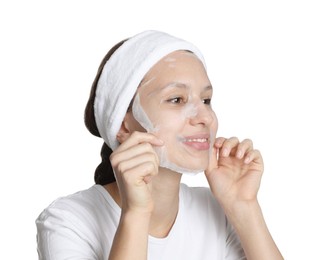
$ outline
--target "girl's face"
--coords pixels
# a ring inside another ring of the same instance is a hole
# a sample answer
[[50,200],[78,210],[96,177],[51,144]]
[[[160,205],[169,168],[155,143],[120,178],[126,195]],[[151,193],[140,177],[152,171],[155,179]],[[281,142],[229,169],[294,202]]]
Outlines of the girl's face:
[[147,132],[151,132],[164,141],[164,145],[159,152],[161,159],[170,164],[182,169],[201,171],[208,167],[209,159],[209,152],[213,145],[213,141],[216,135],[218,124],[216,116],[211,107],[212,87],[204,67],[200,60],[192,53],[185,51],[176,51],[166,56],[150,69],[144,78],[138,89],[134,103],[132,112],[134,117],[140,124],[136,130],[142,131],[141,125]]

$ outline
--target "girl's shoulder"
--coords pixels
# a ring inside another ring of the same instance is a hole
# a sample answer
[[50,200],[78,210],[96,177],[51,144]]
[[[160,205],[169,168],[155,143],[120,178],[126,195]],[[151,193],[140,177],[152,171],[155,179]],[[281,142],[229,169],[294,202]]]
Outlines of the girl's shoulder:
[[[43,219],[55,215],[64,217],[68,216],[75,217],[90,217],[95,214],[102,214],[109,211],[119,214],[120,210],[117,204],[113,200],[103,186],[99,185],[94,185],[89,188],[84,190],[79,191],[69,195],[60,197],[55,200],[47,207],[43,211],[39,216],[38,219]],[[102,210],[104,212],[98,212]]]

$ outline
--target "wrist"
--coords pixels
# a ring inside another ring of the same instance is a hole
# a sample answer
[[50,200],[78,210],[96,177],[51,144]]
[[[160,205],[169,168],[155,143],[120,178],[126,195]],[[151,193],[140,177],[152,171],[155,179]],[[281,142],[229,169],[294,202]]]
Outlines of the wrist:
[[223,209],[227,214],[236,215],[238,215],[243,214],[243,215],[251,213],[251,211],[258,210],[260,207],[258,200],[256,196],[251,198],[245,199],[236,198],[235,196],[222,196],[222,198],[220,198],[216,197],[216,198]]
[[134,210],[124,210],[124,208],[121,212],[121,216],[120,220],[123,222],[136,223],[143,225],[145,224],[149,224],[149,223],[152,213],[148,211]]
[[257,199],[249,201],[243,201],[235,202],[230,205],[229,204],[225,205],[222,205],[222,206],[227,217],[235,228],[238,229],[245,227],[249,225],[253,226],[254,225],[258,222],[262,222],[263,220],[262,210],[261,209]]

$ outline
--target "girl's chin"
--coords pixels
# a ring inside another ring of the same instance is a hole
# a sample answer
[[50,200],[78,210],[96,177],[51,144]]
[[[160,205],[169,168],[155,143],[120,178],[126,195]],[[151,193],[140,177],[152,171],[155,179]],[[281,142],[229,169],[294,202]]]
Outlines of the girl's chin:
[[204,163],[200,162],[196,163],[193,161],[189,163],[186,163],[190,161],[183,160],[181,164],[181,161],[177,162],[179,161],[173,162],[176,166],[177,166],[181,168],[186,169],[190,171],[198,172],[199,171],[203,171],[208,168],[208,163],[206,162]]
[[[209,164],[209,154],[206,149],[206,151],[198,151],[196,152],[188,150],[190,149],[185,149],[185,146],[181,145],[183,146],[178,146],[173,149],[169,149],[172,147],[167,147],[166,152],[162,154],[165,155],[165,160],[181,168],[188,169],[191,171],[203,171],[203,169],[207,169]],[[169,156],[172,155],[174,156]]]

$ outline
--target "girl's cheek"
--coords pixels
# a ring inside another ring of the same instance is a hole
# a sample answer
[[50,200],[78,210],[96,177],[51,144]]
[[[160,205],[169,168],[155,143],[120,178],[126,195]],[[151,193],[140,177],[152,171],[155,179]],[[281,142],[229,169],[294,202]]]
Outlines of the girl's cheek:
[[143,122],[142,121],[149,126],[149,130],[154,133],[166,131],[170,130],[171,132],[180,127],[184,122],[183,117],[181,117],[182,112],[177,110],[171,110],[166,108],[160,104],[151,104],[153,103],[147,104],[143,103],[141,107],[139,109],[141,112],[141,118],[140,122]]
[[185,124],[186,120],[185,121],[185,117],[181,116],[181,112],[167,110],[163,110],[159,109],[157,114],[152,115],[151,117],[153,122],[156,127],[157,128],[162,129],[160,128],[166,129],[170,129],[173,131],[176,129],[180,129],[178,128]]
[[[140,100],[140,96],[138,94],[134,101],[133,109],[133,113],[135,118],[148,132],[153,133],[160,138],[164,139],[168,136],[172,135],[173,133],[178,135],[182,133],[183,129],[187,123],[190,118],[195,117],[200,113],[203,113],[195,104],[191,103],[187,104],[179,109],[169,109],[161,104],[154,102],[146,103],[145,100]],[[218,122],[215,114],[212,108],[209,112],[211,117],[210,127],[213,132],[216,132],[218,127]]]

